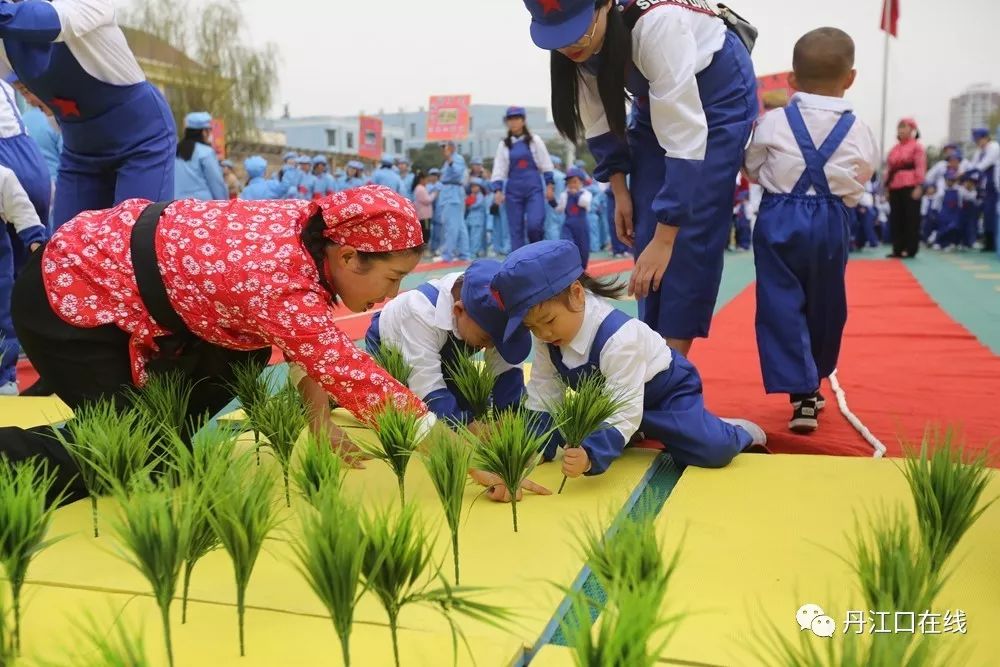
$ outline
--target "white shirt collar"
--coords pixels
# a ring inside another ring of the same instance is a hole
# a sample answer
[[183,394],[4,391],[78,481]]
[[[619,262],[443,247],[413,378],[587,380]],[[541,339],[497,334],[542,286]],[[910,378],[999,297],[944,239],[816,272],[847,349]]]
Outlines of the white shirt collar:
[[798,92],[792,96],[791,102],[797,102],[803,107],[843,113],[849,111],[853,111],[853,105],[848,99]]
[[589,354],[599,327],[612,308],[605,300],[589,291],[586,291],[585,308],[582,326],[575,337],[567,346],[576,353],[582,356]]
[[454,307],[454,300],[452,296],[452,289],[457,279],[464,274],[460,272],[448,274],[437,281],[431,281],[439,291],[435,312],[434,320],[437,327],[445,331],[449,331],[458,336],[458,332],[455,323],[453,305]]

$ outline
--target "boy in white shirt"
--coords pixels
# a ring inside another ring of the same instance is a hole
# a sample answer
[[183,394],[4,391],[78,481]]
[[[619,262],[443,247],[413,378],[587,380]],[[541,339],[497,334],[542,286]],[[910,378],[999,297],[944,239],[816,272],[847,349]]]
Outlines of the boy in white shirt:
[[746,174],[765,188],[754,236],[757,294],[756,333],[766,392],[789,394],[794,411],[788,427],[796,433],[810,433],[818,429],[818,412],[825,402],[819,393],[820,381],[835,371],[847,312],[844,276],[848,257],[851,209],[858,205],[878,162],[877,144],[872,131],[853,115],[851,104],[842,98],[855,80],[853,39],[838,28],[820,28],[804,35],[795,46],[790,84],[799,91],[784,112],[772,112],[761,119],[745,158]]
[[[11,311],[11,297],[15,278],[14,255],[7,230],[0,228],[0,395],[17,395],[16,366],[20,349],[13,325]],[[13,226],[23,246],[33,252],[48,238],[46,227],[42,223],[35,208],[14,172],[10,168],[0,165],[0,219]]]

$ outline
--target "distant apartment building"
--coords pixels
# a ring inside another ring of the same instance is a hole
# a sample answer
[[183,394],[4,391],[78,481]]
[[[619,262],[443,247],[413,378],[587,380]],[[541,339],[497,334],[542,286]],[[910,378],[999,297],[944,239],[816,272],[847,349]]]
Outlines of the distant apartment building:
[[[979,84],[969,87],[964,93],[950,100],[949,132],[950,141],[965,144],[971,143],[971,132],[974,127],[989,127],[991,118],[1000,111],[1000,89],[988,84]],[[991,132],[997,129],[991,127]]]

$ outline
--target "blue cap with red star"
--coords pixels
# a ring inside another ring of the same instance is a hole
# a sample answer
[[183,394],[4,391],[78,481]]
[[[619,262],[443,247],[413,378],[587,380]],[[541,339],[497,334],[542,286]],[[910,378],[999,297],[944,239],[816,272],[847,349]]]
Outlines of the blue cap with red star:
[[530,32],[533,42],[541,49],[554,50],[568,46],[580,40],[587,32],[594,18],[596,9],[594,0],[522,0],[532,17]]

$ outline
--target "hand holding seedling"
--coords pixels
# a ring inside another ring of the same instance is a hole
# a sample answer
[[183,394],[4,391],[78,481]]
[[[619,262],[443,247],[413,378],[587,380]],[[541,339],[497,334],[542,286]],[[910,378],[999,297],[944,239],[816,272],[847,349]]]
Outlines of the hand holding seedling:
[[582,447],[574,447],[565,449],[562,467],[562,471],[565,476],[569,478],[575,478],[580,476],[587,472],[591,467],[591,463],[587,451]]
[[[472,479],[482,486],[489,487],[486,493],[487,497],[496,502],[511,502],[511,497],[509,491],[498,475],[479,470],[473,469],[469,471]],[[552,495],[552,491],[530,480],[524,480],[517,494],[518,502],[522,499],[524,490],[540,495]]]

